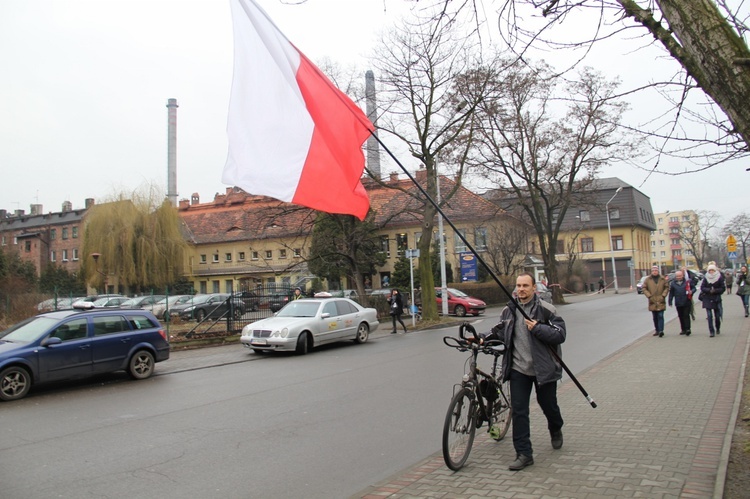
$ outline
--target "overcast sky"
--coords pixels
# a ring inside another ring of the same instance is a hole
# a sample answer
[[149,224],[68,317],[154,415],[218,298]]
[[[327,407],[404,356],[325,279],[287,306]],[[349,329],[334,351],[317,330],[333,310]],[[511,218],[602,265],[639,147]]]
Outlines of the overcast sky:
[[[179,198],[188,198],[196,191],[205,202],[228,187],[220,182],[227,151],[226,120],[232,73],[232,30],[228,0],[28,0],[0,2],[0,168],[0,209],[29,211],[30,204],[42,204],[45,212],[59,211],[64,201],[71,201],[74,208],[83,207],[85,198],[103,199],[115,193],[128,192],[146,185],[158,185],[166,192],[167,164],[167,99],[177,98],[177,181]],[[288,38],[315,62],[325,57],[343,64],[357,64],[364,72],[379,31],[407,11],[405,0],[309,0],[299,6],[288,0],[257,0]],[[654,211],[702,209],[718,211],[725,221],[746,209],[746,195],[750,182],[749,164],[737,162],[701,173],[677,177],[655,176],[623,164],[609,167],[602,173],[623,179],[650,197]],[[631,82],[644,71],[645,60],[654,61],[659,54],[655,51],[649,55],[625,56],[599,55],[597,68]],[[384,160],[384,171],[396,170]]]

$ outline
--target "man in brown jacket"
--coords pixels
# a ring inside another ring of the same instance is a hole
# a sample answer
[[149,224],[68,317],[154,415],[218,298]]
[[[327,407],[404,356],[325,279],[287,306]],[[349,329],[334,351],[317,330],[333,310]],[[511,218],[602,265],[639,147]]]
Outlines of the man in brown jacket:
[[651,311],[655,330],[653,336],[664,337],[664,312],[666,308],[666,300],[669,290],[669,284],[665,277],[660,274],[659,266],[652,266],[650,278],[645,279],[643,286],[643,293],[648,299],[648,310]]

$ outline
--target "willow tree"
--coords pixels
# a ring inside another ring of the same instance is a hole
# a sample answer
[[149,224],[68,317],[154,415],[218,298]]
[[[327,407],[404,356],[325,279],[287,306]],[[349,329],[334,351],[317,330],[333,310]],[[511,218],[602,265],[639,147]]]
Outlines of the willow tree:
[[[149,197],[135,194],[131,199],[120,198],[94,206],[90,209],[85,221],[81,271],[87,284],[98,289],[102,287],[106,278],[108,284],[116,283],[132,292],[162,290],[179,279],[182,274],[183,259],[186,243],[181,232],[181,220],[176,209],[166,200],[156,207]],[[95,254],[101,255],[96,260],[91,256]]]

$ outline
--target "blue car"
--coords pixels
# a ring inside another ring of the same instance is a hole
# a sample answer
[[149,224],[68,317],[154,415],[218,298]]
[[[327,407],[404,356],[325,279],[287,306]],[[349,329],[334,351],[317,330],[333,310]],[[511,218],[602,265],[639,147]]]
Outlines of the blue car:
[[154,315],[145,310],[105,309],[71,309],[40,314],[19,323],[0,333],[0,400],[5,401],[17,400],[25,396],[35,384],[85,377],[103,373],[125,370],[135,379],[144,379],[153,375],[155,363],[169,359],[170,346],[165,332]]

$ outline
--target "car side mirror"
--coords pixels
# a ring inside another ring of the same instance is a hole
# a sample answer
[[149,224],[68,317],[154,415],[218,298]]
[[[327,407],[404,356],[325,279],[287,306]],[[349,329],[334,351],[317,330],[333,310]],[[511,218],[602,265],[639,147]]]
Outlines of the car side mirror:
[[321,316],[322,319],[326,319],[330,317],[330,313],[326,312],[324,313],[322,313]]
[[41,342],[41,346],[46,347],[57,345],[62,343],[62,341],[59,337],[55,337],[54,336],[46,338]]

